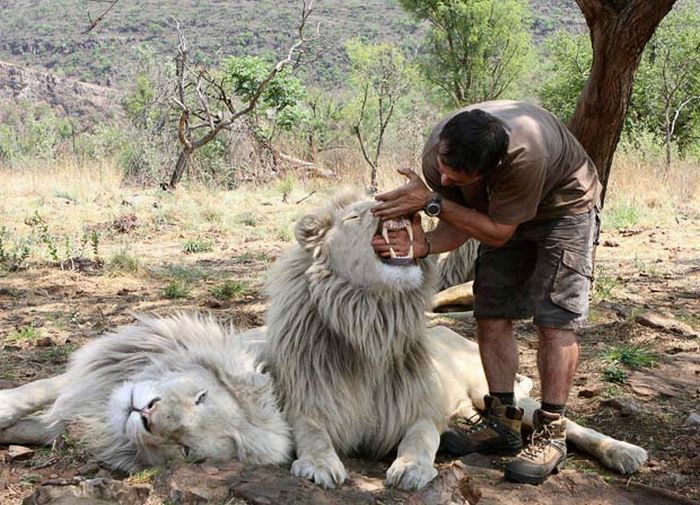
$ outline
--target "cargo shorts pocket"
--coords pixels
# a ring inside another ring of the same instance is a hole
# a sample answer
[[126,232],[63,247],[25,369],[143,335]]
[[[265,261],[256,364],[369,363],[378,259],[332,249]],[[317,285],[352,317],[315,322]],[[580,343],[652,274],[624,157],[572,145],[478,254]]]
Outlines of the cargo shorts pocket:
[[592,263],[591,259],[584,255],[570,250],[564,249],[558,266],[550,296],[552,302],[560,307],[577,314],[584,314],[587,308],[590,283],[592,276]]

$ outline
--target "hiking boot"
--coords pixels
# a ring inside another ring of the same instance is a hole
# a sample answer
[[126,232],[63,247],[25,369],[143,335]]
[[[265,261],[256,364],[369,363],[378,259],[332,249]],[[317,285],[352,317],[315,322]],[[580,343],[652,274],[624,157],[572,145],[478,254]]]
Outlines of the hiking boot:
[[534,484],[541,484],[551,473],[557,473],[564,464],[567,452],[565,428],[566,421],[561,415],[551,413],[541,410],[535,410],[533,417],[533,426],[534,430],[531,436],[530,442],[512,461],[507,464],[505,471],[505,478],[511,481]]
[[505,455],[515,454],[522,448],[521,423],[523,415],[522,409],[508,405],[503,405],[497,397],[486,395],[484,399],[485,403],[485,409],[481,414],[477,414],[468,419],[461,417],[455,417],[451,419],[446,430],[441,439],[441,448],[445,451],[457,456],[461,456],[475,452]]

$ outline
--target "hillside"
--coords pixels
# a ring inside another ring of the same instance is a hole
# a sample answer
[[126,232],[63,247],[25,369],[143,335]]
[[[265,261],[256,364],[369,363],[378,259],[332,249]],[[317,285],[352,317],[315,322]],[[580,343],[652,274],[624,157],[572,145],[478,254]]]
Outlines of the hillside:
[[[79,33],[88,25],[88,8],[94,18],[106,4],[81,0],[58,0],[51,2],[38,2],[34,0],[0,0],[0,60],[45,67],[58,74],[108,86],[129,74],[125,69],[136,62],[138,48],[150,48],[158,55],[169,58],[175,45],[174,32],[168,22],[174,17],[180,21],[189,39],[194,56],[202,60],[216,61],[223,56],[281,50],[287,46],[298,22],[299,1],[293,0],[213,0],[193,2],[180,0],[166,2],[121,0],[109,14],[105,22],[87,36]],[[390,41],[406,48],[417,47],[421,38],[421,27],[392,0],[318,0],[316,16],[321,25],[326,51],[322,60],[315,65],[315,77],[337,79],[342,67],[342,45],[349,38],[360,35],[369,39]],[[573,0],[532,0],[533,31],[538,38],[557,29],[579,30],[584,28],[582,16]]]
[[116,90],[102,86],[82,82],[69,78],[61,77],[51,73],[32,69],[0,61],[0,106],[4,103],[13,103],[25,101],[37,105],[47,105],[61,116],[68,115],[77,118],[88,118],[92,124],[114,116],[119,108],[114,106],[119,100],[119,94]]

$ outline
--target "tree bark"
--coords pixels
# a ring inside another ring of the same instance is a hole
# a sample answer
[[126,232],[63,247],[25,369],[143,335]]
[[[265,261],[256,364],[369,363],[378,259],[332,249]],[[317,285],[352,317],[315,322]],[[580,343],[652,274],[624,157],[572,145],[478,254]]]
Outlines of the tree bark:
[[175,189],[184,174],[189,162],[189,159],[193,150],[183,149],[177,160],[175,169],[171,177],[169,184],[169,189]]
[[582,144],[595,164],[603,187],[600,204],[604,202],[613,156],[619,140],[628,107],[636,72],[645,46],[660,22],[671,9],[677,0],[576,0],[585,17],[589,28],[593,51],[591,72],[569,124],[569,128]]

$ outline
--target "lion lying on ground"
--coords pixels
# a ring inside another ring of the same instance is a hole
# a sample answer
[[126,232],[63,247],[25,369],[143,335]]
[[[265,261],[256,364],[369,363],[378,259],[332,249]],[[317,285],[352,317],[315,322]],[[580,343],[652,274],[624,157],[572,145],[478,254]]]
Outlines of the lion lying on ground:
[[291,454],[291,438],[288,426],[280,413],[269,374],[261,373],[252,352],[242,338],[209,318],[180,315],[163,319],[143,318],[137,324],[125,327],[91,342],[74,354],[64,375],[37,381],[15,389],[0,391],[0,443],[46,444],[52,442],[69,423],[78,423],[83,441],[98,459],[117,469],[132,472],[178,459],[240,460],[260,464],[286,463]]
[[[398,456],[387,472],[387,483],[408,489],[421,488],[437,474],[432,464],[447,417],[458,412],[468,416],[482,407],[487,387],[476,344],[443,327],[426,329],[424,311],[431,295],[432,263],[424,260],[401,267],[383,264],[368,243],[380,225],[368,212],[373,203],[345,197],[302,219],[295,230],[299,243],[278,262],[271,273],[268,327],[237,335],[208,319],[183,315],[161,319],[146,319],[89,343],[72,357],[65,374],[0,392],[0,443],[50,443],[68,423],[78,422],[94,455],[111,466],[131,472],[176,458],[223,460],[234,458],[257,464],[286,463],[291,453],[291,431],[281,414],[269,376],[254,361],[254,353],[262,352],[279,384],[279,397],[297,443],[297,457],[291,471],[327,487],[339,486],[347,477],[339,455],[359,453],[379,458],[398,447]],[[642,448],[619,441],[568,421],[567,439],[621,473],[637,471],[648,457]],[[538,403],[527,397],[532,381],[520,376],[515,391],[528,423]]]

